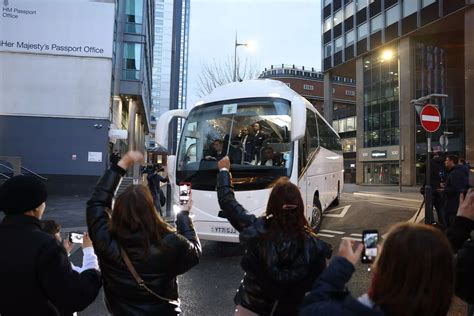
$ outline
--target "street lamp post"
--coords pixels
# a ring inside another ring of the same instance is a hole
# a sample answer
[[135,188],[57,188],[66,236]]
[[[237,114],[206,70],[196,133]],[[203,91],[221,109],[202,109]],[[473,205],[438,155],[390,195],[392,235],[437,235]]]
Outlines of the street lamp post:
[[237,33],[236,31],[234,50],[234,67],[233,78],[233,82],[236,82],[237,80],[237,47],[242,46],[244,46],[252,50],[253,49],[255,48],[255,44],[254,42],[238,43],[237,37]]

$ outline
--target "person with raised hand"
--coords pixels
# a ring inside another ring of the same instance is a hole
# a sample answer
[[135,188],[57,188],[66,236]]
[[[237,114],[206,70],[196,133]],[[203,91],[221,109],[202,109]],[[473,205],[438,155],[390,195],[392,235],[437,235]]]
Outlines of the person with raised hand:
[[189,214],[189,205],[183,206],[176,219],[176,231],[162,219],[155,209],[151,193],[145,185],[131,185],[117,198],[112,209],[114,194],[121,178],[132,165],[143,161],[143,155],[137,151],[131,151],[124,155],[116,166],[112,165],[99,180],[92,196],[87,205],[87,223],[89,231],[104,279],[104,290],[107,309],[114,315],[176,315],[181,312],[178,294],[177,276],[186,272],[198,263],[201,252],[201,246]]
[[239,233],[240,243],[247,249],[242,258],[241,265],[245,273],[240,286],[233,300],[236,305],[235,315],[297,315],[299,307],[306,292],[310,290],[314,281],[326,267],[326,260],[331,254],[330,246],[318,238],[309,225],[304,215],[304,203],[300,192],[297,186],[284,177],[276,181],[270,194],[265,215],[258,217],[249,213],[235,198],[231,179],[229,158],[225,157],[218,162],[219,172],[217,179],[217,190],[219,204],[222,210],[219,216],[226,218]]
[[439,316],[447,314],[451,304],[454,290],[454,263],[452,251],[447,239],[440,230],[429,225],[409,223],[399,223],[391,228],[372,269],[373,273],[368,293],[358,298],[351,296],[346,286],[355,270],[355,266],[360,259],[363,248],[361,243],[354,249],[350,240],[341,240],[338,256],[334,257],[328,267],[316,281],[312,290],[305,298],[302,305],[301,316],[315,315],[378,316],[388,315],[393,316],[415,316],[422,315]]

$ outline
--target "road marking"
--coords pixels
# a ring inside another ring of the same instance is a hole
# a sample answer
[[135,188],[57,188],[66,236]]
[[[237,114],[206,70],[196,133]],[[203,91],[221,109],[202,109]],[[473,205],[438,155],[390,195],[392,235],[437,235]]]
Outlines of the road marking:
[[340,234],[345,234],[345,232],[338,231],[328,230],[320,230],[320,231],[325,233]]
[[350,236],[355,237],[362,237],[362,234],[354,233],[352,234],[350,234]]
[[394,207],[401,209],[399,208],[405,208],[418,210],[418,207],[407,206],[391,204],[386,203],[372,202],[368,202],[372,204],[387,206]]
[[361,242],[361,238],[344,237],[340,238],[342,239],[349,240],[359,242]]
[[338,214],[323,214],[324,217],[328,217],[343,218],[346,214],[351,206],[352,205],[348,205],[343,207],[342,207],[328,211],[326,212],[333,212],[342,209],[342,212]]
[[376,197],[385,199],[394,200],[407,201],[421,203],[422,201],[423,200],[412,199],[396,197],[379,194],[375,194],[359,192],[354,192],[353,195],[360,196],[372,197]]
[[322,233],[318,233],[317,235],[319,236],[332,238],[336,236],[334,235],[326,234]]

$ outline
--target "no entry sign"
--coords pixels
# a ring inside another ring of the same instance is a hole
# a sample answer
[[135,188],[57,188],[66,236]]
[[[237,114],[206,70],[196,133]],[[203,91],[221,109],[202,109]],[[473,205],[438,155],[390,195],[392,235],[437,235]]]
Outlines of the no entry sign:
[[426,104],[422,109],[420,113],[420,119],[422,127],[428,132],[432,133],[438,130],[441,124],[441,117],[440,113],[438,109],[435,105],[430,104]]

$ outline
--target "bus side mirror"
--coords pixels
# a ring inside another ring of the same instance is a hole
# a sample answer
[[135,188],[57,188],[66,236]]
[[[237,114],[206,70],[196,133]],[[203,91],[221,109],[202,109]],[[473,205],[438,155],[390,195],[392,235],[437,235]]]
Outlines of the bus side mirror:
[[178,109],[174,110],[171,110],[164,113],[159,117],[156,127],[155,134],[155,143],[169,150],[168,145],[168,137],[169,125],[172,119],[176,117],[182,118],[186,119],[188,115],[188,111],[184,109]]
[[300,139],[304,137],[306,130],[306,108],[304,99],[300,96],[295,96],[291,103],[291,141],[295,141]]

